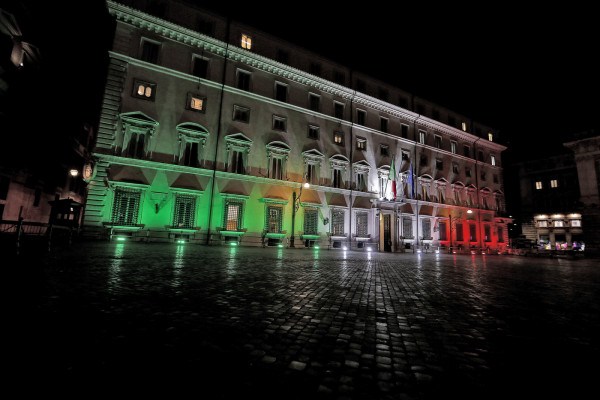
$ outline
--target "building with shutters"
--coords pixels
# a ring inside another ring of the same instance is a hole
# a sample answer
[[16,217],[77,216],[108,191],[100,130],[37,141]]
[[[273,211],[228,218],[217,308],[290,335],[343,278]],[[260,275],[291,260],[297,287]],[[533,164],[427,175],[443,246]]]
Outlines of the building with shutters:
[[[495,130],[415,96],[253,28],[178,1],[139,1],[106,2],[116,25],[99,125],[84,220],[85,233],[88,237],[153,241],[183,241],[209,245],[230,243],[251,246],[321,247],[392,251],[448,249],[459,251],[503,251],[508,244],[502,176],[501,154],[504,149]],[[396,177],[396,197],[389,176]]]

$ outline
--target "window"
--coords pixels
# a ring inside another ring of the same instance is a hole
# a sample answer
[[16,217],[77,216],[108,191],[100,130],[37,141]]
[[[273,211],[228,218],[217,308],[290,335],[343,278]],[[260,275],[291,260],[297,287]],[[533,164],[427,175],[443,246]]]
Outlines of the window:
[[478,160],[482,162],[484,161],[484,156],[482,151],[478,151]]
[[142,51],[141,60],[154,64],[158,64],[158,58],[159,54],[160,44],[147,40],[143,40],[142,45]]
[[318,126],[310,125],[308,127],[308,138],[318,140],[320,135],[320,129]]
[[281,233],[282,227],[283,213],[283,209],[281,206],[269,205],[267,208],[266,224],[265,228],[268,233]]
[[541,181],[537,181],[536,180],[535,185],[536,190],[540,190],[544,187],[543,186]]
[[344,146],[344,136],[343,132],[334,132],[334,143],[341,146]]
[[334,114],[335,118],[342,119],[343,119],[344,115],[344,104],[338,102],[334,102]]
[[456,154],[457,150],[457,142],[453,141],[451,141],[451,152],[454,154]]
[[441,160],[436,160],[436,169],[439,170],[443,170],[443,161]]
[[504,243],[504,230],[502,226],[498,226],[497,229],[498,243]]
[[408,134],[409,126],[407,125],[401,124],[401,137],[406,139],[407,137],[408,139]]
[[283,102],[287,102],[287,96],[288,86],[285,84],[276,81],[275,86],[275,96],[276,100]]
[[404,161],[408,162],[410,159],[409,153],[405,151],[402,151],[402,161]]
[[357,212],[356,215],[356,233],[358,237],[367,237],[368,235],[368,216],[367,212]]
[[247,123],[249,123],[250,111],[250,109],[236,105],[234,105],[233,108],[233,120],[242,122]]
[[273,115],[273,121],[272,125],[274,130],[282,131],[286,131],[286,118]]
[[555,227],[563,227],[564,225],[562,220],[555,220],[557,221],[553,221],[554,228]]
[[356,190],[361,191],[366,191],[367,189],[367,172],[363,171],[361,171],[356,173]]
[[304,209],[304,234],[309,235],[318,235],[318,210],[314,209]]
[[345,212],[341,210],[336,210],[332,211],[332,235],[341,236],[345,235],[344,234],[344,226]]
[[499,179],[497,174],[494,174],[493,177],[493,183],[499,183]]
[[456,223],[456,240],[460,242],[464,241],[463,224],[461,223]]
[[581,220],[571,220],[570,223],[571,227],[581,227]]
[[343,176],[343,172],[341,168],[334,168],[333,173],[333,187],[338,188],[342,188],[344,187]]
[[492,238],[491,237],[491,229],[490,225],[486,224],[484,226],[484,241],[487,242],[491,242]]
[[470,147],[465,145],[463,148],[464,154],[465,157],[469,157],[470,159]]
[[178,137],[180,145],[179,154],[179,164],[181,165],[193,167],[200,167],[202,158],[202,152],[207,139],[210,133],[204,128],[196,124],[190,123],[182,123],[177,126]]
[[133,88],[133,96],[139,98],[154,101],[155,97],[156,89],[156,84],[136,79],[135,78]]
[[223,223],[224,230],[229,231],[240,231],[242,228],[243,204],[241,201],[232,199],[226,199],[224,208]]
[[436,134],[435,139],[435,147],[439,149],[442,147],[442,140],[441,136],[437,136]]
[[317,63],[311,62],[309,66],[309,72],[314,75],[319,76],[321,76],[321,65]]
[[269,178],[281,180],[283,179],[283,162],[282,158],[278,157],[273,157],[271,161],[271,163],[269,171]]
[[188,142],[186,141],[184,145],[182,161],[182,165],[187,166],[194,167],[198,167],[200,163],[199,160],[199,142]]
[[190,93],[188,93],[187,100],[186,108],[193,111],[204,112],[205,110],[205,104],[206,98]]
[[193,62],[193,72],[192,70],[193,75],[197,77],[206,79],[208,76],[208,64],[209,64],[208,60],[200,57],[194,57]]
[[428,164],[428,160],[426,155],[421,155],[420,160],[420,165],[422,166],[426,166]]
[[493,133],[489,132],[491,133],[488,133],[488,139],[489,141],[493,141]]
[[380,117],[380,130],[383,132],[388,132],[388,122],[389,122],[388,118],[382,117]]
[[245,49],[250,50],[252,46],[252,38],[246,34],[242,34],[241,39],[241,47]]
[[429,219],[423,219],[422,222],[422,231],[423,239],[431,239],[431,223]]
[[469,230],[470,242],[476,242],[477,240],[477,228],[475,224],[469,224]]
[[452,165],[452,169],[453,173],[458,174],[459,172],[459,165],[457,163],[453,163]]
[[309,104],[310,110],[318,112],[320,111],[320,96],[318,95],[313,93],[309,93]]
[[551,189],[552,188],[557,188],[558,186],[558,180],[556,179],[552,179],[550,182]]
[[231,162],[231,170],[230,172],[241,174],[245,174],[245,161],[244,163],[245,153],[242,151],[237,149],[232,151]]
[[481,180],[484,181],[486,180],[486,173],[482,171],[481,174]]
[[494,155],[491,155],[490,158],[492,167],[493,166],[497,165],[496,164],[496,160]]
[[547,227],[548,225],[546,220],[542,220],[538,221],[538,227]]
[[471,168],[469,167],[465,167],[465,173],[466,177],[471,177]]
[[151,140],[158,124],[158,122],[151,119],[140,113],[134,112],[132,113],[120,114],[122,141],[120,156],[142,159],[152,156],[149,150]]
[[225,136],[227,154],[226,158],[227,162],[225,170],[229,172],[241,174],[245,174],[246,172],[247,155],[253,142],[242,134],[241,133],[238,133]]
[[403,224],[402,223],[403,230],[403,234],[404,238],[413,238],[412,227],[412,220],[407,218],[405,218],[402,220]]
[[419,131],[419,143],[424,144],[425,144],[426,140],[426,132],[422,131]]
[[173,228],[179,228],[190,229],[194,227],[195,214],[196,202],[196,196],[188,195],[181,195],[177,194],[175,198],[175,201],[173,217]]
[[120,225],[132,226],[137,224],[141,196],[141,192],[140,190],[125,188],[116,188],[114,196],[114,201],[112,211],[111,222]]
[[367,143],[366,139],[358,137],[357,136],[356,143],[356,149],[359,150],[366,151],[367,149]]
[[439,240],[444,241],[448,240],[447,237],[447,223],[445,222],[439,222]]
[[362,110],[357,110],[357,124],[365,126],[366,122],[366,111]]
[[267,152],[267,156],[269,161],[268,172],[268,176],[273,179],[282,180],[286,178],[286,162],[289,155],[290,149],[285,143],[276,141],[270,143],[266,145]]
[[461,127],[462,125],[462,130],[466,132],[467,128],[467,124],[464,122],[462,122]]
[[380,152],[381,156],[389,156],[389,145],[382,145],[384,144],[380,145]]
[[316,185],[320,184],[319,183],[319,178],[318,165],[313,163],[309,163],[308,165],[307,163],[306,181],[311,184]]
[[379,99],[380,99],[387,102],[389,97],[389,91],[383,88],[379,88],[378,91],[378,95]]
[[341,85],[345,85],[345,73],[341,71],[334,71],[334,75],[333,76],[334,82]]
[[237,73],[237,88],[241,90],[248,91],[250,90],[251,73],[250,73],[246,71],[238,70]]

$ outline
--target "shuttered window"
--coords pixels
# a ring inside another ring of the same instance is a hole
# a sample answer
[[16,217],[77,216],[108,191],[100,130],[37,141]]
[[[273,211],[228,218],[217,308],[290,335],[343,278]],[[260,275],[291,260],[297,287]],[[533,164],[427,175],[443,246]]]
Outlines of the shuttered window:
[[230,231],[237,231],[241,229],[242,225],[242,213],[243,207],[241,202],[233,201],[228,201],[225,205],[224,219],[223,224],[225,230]]

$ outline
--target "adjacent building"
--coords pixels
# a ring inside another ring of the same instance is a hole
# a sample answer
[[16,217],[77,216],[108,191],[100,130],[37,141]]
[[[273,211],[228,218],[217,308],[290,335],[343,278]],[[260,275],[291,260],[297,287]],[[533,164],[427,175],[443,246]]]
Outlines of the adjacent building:
[[90,173],[83,228],[87,237],[152,241],[183,241],[209,245],[230,243],[251,246],[323,247],[398,251],[446,248],[458,251],[503,251],[508,244],[502,174],[501,154],[504,149],[495,130],[437,105],[359,73],[264,32],[181,2],[107,1],[108,11],[116,23],[93,161],[87,166]]

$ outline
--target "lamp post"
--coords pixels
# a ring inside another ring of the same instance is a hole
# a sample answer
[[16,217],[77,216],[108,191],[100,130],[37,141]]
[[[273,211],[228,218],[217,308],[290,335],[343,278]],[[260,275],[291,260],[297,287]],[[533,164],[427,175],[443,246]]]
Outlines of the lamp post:
[[309,188],[310,186],[309,182],[304,182],[300,187],[300,191],[297,197],[296,196],[296,191],[294,190],[293,194],[293,198],[292,221],[292,233],[290,239],[290,247],[293,248],[295,247],[295,233],[294,235],[295,229],[295,216],[300,206],[300,200],[303,188]]

